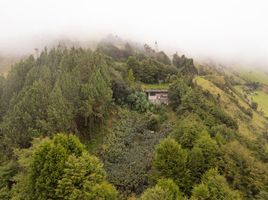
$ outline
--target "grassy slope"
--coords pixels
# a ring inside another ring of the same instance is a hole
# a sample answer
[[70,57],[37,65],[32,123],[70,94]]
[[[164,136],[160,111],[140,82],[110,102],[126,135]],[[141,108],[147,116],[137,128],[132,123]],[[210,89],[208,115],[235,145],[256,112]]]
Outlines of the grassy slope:
[[142,89],[168,89],[169,85],[168,83],[163,83],[159,84],[142,84]]
[[[242,88],[242,84],[243,86],[247,81],[254,82],[258,82],[260,83],[262,87],[268,86],[268,73],[262,70],[258,69],[253,69],[255,70],[249,69],[237,68],[234,70],[230,68],[225,68],[225,72],[228,76],[232,76],[240,85],[239,85],[235,87],[238,92],[242,94],[246,94],[245,93]],[[247,94],[247,96],[255,102],[258,103],[258,108],[266,115],[264,116],[268,116],[268,94],[267,90],[263,89],[263,90],[260,89],[251,94]]]
[[235,81],[240,84],[245,84],[246,82],[246,80],[242,77],[240,76],[239,72],[235,71],[231,68],[225,68],[223,69],[225,74],[228,76],[233,78],[234,80]]
[[[265,116],[268,116],[268,92],[267,92],[263,90],[256,90],[254,93],[246,94],[247,95],[249,99],[251,99],[258,104],[258,110],[263,112]],[[245,94],[241,85],[237,85],[236,87],[235,85],[235,88],[239,93],[244,94]]]
[[[256,137],[256,133],[261,133],[264,129],[265,131],[265,124],[267,123],[266,119],[256,112],[253,112],[253,118],[251,119],[242,112],[232,99],[231,96],[219,88],[211,82],[207,80],[202,77],[198,77],[195,79],[197,84],[199,85],[204,89],[210,91],[213,95],[218,96],[216,95],[220,94],[220,106],[235,119],[238,121],[239,127],[239,131],[240,135],[249,139],[255,139]],[[245,108],[249,108],[249,105],[241,98],[235,94],[234,94],[237,101],[238,99],[239,104]]]
[[268,73],[261,70],[257,70],[257,69],[253,71],[252,70],[242,69],[237,69],[236,71],[238,72],[239,76],[240,76],[244,79],[248,81],[257,82],[268,85]]
[[268,93],[259,90],[255,92],[251,95],[251,99],[252,98],[254,102],[258,103],[258,109],[263,111],[266,116],[268,116]]

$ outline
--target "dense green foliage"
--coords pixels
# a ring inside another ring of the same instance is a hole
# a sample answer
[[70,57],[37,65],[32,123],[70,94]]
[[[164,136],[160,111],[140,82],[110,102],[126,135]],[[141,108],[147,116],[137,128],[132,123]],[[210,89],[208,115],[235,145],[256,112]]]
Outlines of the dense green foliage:
[[135,110],[139,112],[145,112],[149,110],[151,106],[149,102],[147,101],[147,97],[145,93],[141,92],[136,92],[131,94],[127,97],[127,101],[131,108],[131,109]]
[[11,191],[12,199],[20,199],[27,200],[36,199],[40,200],[51,199],[66,199],[70,200],[81,199],[96,199],[96,197],[106,199],[117,199],[117,192],[113,187],[105,181],[106,175],[102,167],[102,163],[94,156],[90,155],[76,137],[72,135],[67,135],[59,134],[50,139],[45,139],[32,147],[30,150],[19,155],[19,163],[26,163],[19,166],[23,169],[15,176],[15,182],[16,182]]
[[80,49],[72,49],[68,50],[60,47],[49,52],[45,51],[41,53],[40,57],[35,60],[32,56],[16,66],[10,72],[3,89],[2,102],[6,103],[2,118],[1,128],[3,135],[12,141],[12,144],[21,147],[28,147],[32,138],[41,134],[47,136],[56,131],[77,132],[85,135],[85,128],[89,138],[94,126],[103,124],[104,120],[107,115],[107,109],[112,99],[112,91],[110,87],[109,75],[107,63],[104,57],[96,53]]
[[192,194],[192,199],[195,200],[201,200],[205,199],[210,200],[237,200],[241,199],[240,195],[236,191],[232,191],[229,187],[227,182],[224,177],[218,174],[217,170],[213,169],[211,169],[204,174],[202,178],[202,182],[198,185],[193,188]]
[[148,129],[148,124],[151,128],[150,120],[147,119],[151,116],[143,116],[143,114],[135,113],[136,112],[130,113],[124,110],[119,112],[120,117],[113,122],[115,124],[111,134],[107,135],[104,143],[106,147],[102,153],[102,157],[104,161],[104,166],[108,174],[108,180],[116,186],[124,195],[128,195],[134,192],[139,194],[148,186],[149,182],[148,175],[150,171],[152,163],[154,146],[158,143],[160,139],[166,136],[169,129],[165,129],[158,133]]
[[196,67],[194,66],[193,59],[190,59],[188,58],[184,55],[183,54],[180,58],[177,53],[173,55],[173,59],[172,62],[176,68],[178,68],[180,72],[184,75],[191,76],[191,77],[197,74],[198,73]]
[[234,188],[243,191],[248,198],[250,199],[261,194],[262,193],[267,195],[268,177],[268,172],[266,167],[259,161],[254,158],[247,149],[246,149],[237,142],[232,142],[224,146],[222,150],[223,155],[221,158],[221,166],[223,174],[224,174]]
[[[252,102],[245,101],[236,91],[233,86],[236,82],[221,71],[214,68],[208,69],[204,66],[199,70],[205,78],[197,77],[213,89],[207,90],[195,81],[198,71],[192,59],[174,54],[172,60],[162,51],[158,52],[147,45],[135,49],[128,43],[113,44],[108,42],[101,42],[95,51],[78,48],[69,49],[61,46],[50,50],[44,49],[37,58],[31,56],[14,65],[8,75],[0,78],[0,199],[7,200],[65,199],[70,200],[79,199],[106,200],[124,199],[128,198],[146,200],[175,200],[186,199],[197,200],[268,199],[268,154],[267,120],[252,108]],[[163,85],[168,89],[169,105],[155,105],[149,102],[143,87],[146,83],[146,89],[153,89]]]
[[178,200],[182,199],[182,195],[178,186],[170,179],[160,179],[157,184],[157,185],[152,188],[146,190],[142,195],[140,199],[141,200],[150,200],[154,199],[172,200]]
[[181,147],[175,140],[168,138],[162,141],[156,148],[156,154],[154,162],[154,166],[157,170],[158,172],[158,176],[161,177],[171,178],[176,181],[177,184],[181,187],[185,187],[187,186],[187,182],[189,178],[188,175],[189,172],[187,168],[187,151],[181,148]]
[[134,75],[136,79],[145,83],[157,83],[161,81],[165,81],[168,76],[177,73],[177,69],[172,66],[161,63],[151,58],[147,58],[140,61],[136,57],[132,56],[128,58],[127,63],[128,67],[133,70]]

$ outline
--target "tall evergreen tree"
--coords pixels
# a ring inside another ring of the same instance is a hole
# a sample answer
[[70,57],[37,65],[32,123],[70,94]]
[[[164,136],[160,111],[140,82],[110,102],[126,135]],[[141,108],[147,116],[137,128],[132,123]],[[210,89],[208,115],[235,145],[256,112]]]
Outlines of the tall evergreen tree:
[[49,98],[48,113],[48,122],[51,128],[52,133],[53,132],[69,132],[74,129],[74,109],[71,105],[63,96],[60,88],[57,84],[50,94]]

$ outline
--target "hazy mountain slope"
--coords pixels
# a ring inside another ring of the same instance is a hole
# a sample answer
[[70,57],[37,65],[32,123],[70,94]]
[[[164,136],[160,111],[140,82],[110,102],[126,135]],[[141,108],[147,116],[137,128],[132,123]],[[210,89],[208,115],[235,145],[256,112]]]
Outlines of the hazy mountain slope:
[[235,69],[235,70],[239,75],[239,76],[247,81],[256,82],[257,82],[268,85],[268,73],[266,71],[259,69],[254,68],[252,69]]
[[236,87],[243,97],[250,101],[256,102],[258,106],[258,110],[262,112],[266,116],[268,116],[268,74],[266,71],[259,69],[244,69],[240,68],[236,69],[233,70],[229,68],[227,71],[229,72],[229,76],[236,77],[241,80],[244,80],[242,81],[236,81]]

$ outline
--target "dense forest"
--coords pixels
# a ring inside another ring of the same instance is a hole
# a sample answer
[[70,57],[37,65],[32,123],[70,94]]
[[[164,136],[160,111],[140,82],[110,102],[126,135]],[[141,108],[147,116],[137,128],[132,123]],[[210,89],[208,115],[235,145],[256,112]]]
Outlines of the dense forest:
[[[194,63],[193,59],[176,53],[170,58],[165,52],[156,50],[147,45],[138,48],[129,43],[118,45],[107,42],[100,42],[95,50],[79,48],[68,48],[62,45],[49,49],[45,48],[38,56],[30,56],[15,64],[6,76],[0,76],[0,200],[46,200],[50,199],[67,200],[114,200],[119,199],[162,200],[226,200],[253,199],[268,200],[268,119],[258,110],[255,102],[247,101],[235,87],[236,83],[234,76],[217,67]],[[164,87],[168,89],[169,105],[157,105],[149,102],[144,91],[145,87]]]

